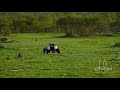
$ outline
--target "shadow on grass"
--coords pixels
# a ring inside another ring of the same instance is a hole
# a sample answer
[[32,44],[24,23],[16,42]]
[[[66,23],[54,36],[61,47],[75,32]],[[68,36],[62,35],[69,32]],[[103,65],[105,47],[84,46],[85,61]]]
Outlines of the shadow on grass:
[[111,47],[120,47],[120,42],[116,42],[118,43],[116,43]]
[[74,36],[62,35],[64,36],[57,36],[54,38],[77,38]]

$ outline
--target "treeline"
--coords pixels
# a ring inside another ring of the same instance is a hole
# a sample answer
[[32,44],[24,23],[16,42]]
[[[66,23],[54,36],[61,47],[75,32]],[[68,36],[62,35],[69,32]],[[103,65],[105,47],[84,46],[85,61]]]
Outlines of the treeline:
[[103,35],[107,35],[108,33],[113,34],[118,34],[116,33],[120,32],[120,13],[118,12],[1,12],[0,15],[0,34],[4,35],[8,35],[11,33],[19,33],[32,32],[36,33],[43,32],[63,32],[68,36],[72,37],[73,36],[77,37],[84,36],[90,36],[99,35],[99,36]]

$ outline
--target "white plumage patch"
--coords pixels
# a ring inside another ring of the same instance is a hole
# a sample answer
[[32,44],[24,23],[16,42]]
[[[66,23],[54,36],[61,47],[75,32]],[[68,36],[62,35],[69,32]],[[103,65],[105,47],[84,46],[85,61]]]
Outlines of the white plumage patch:
[[50,46],[49,47],[48,45],[47,50],[50,50]]
[[59,46],[54,46],[55,49],[59,48],[57,47]]

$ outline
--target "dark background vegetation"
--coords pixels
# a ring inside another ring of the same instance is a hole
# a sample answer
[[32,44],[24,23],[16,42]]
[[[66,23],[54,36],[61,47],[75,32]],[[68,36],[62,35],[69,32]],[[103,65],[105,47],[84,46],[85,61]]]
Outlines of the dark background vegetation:
[[0,34],[3,35],[8,35],[11,33],[31,33],[48,32],[64,33],[67,35],[65,36],[74,37],[78,37],[85,36],[83,37],[94,36],[101,36],[106,35],[111,36],[120,32],[120,12],[0,12]]

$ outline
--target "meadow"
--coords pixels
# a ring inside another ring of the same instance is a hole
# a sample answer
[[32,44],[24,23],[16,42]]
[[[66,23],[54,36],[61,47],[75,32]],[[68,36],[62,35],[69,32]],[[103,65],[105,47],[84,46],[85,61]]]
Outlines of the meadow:
[[[120,78],[120,60],[115,60],[112,58],[115,58],[117,54],[115,53],[120,52],[120,48],[118,47],[113,47],[115,43],[119,41],[120,40],[120,36],[104,37],[91,37],[71,38],[59,38],[57,37],[62,36],[65,34],[61,33],[22,33],[18,34],[11,34],[5,37],[9,40],[7,41],[14,40],[18,41],[19,42],[5,43],[0,43],[0,45],[4,46],[4,48],[0,48],[0,78]],[[43,47],[47,46],[49,43],[53,43],[59,47],[61,52],[61,54],[60,55],[56,53],[55,54],[51,53],[47,55],[43,53]],[[19,53],[21,53],[22,57],[18,57]]]

